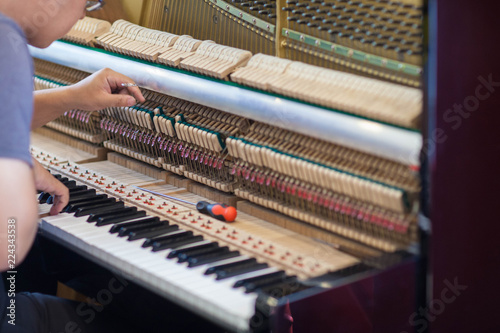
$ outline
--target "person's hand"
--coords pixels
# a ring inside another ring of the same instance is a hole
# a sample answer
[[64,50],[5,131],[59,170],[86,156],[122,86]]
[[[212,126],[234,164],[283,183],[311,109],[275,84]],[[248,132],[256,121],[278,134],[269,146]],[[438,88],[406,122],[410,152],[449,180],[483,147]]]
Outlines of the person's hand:
[[50,210],[50,215],[56,215],[68,204],[69,200],[69,189],[48,172],[39,162],[33,159],[33,171],[35,183],[35,188],[38,190],[49,193],[53,196],[54,200],[53,204]]
[[94,73],[90,76],[76,84],[68,87],[71,92],[71,97],[75,104],[75,109],[90,111],[100,110],[109,107],[123,107],[135,105],[138,102],[144,102],[145,100],[139,88],[135,86],[129,87],[123,87],[121,83],[133,83],[133,80],[126,76],[106,68]]

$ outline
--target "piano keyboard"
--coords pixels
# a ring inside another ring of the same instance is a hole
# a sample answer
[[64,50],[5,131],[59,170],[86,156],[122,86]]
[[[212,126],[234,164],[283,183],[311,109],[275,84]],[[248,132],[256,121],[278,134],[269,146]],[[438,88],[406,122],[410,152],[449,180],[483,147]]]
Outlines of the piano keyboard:
[[[70,189],[70,203],[65,212],[55,216],[44,216],[50,208],[48,195],[40,194],[41,232],[63,242],[85,256],[202,315],[230,329],[243,332],[248,331],[251,318],[255,314],[256,300],[259,294],[277,290],[301,289],[305,288],[301,281],[356,264],[359,260],[330,248],[327,256],[318,252],[324,250],[320,245],[307,244],[291,232],[279,230],[256,233],[261,226],[257,220],[243,223],[241,215],[234,224],[229,224],[210,218],[176,202],[157,198],[91,168],[105,169],[110,163],[106,161],[80,165],[50,154],[37,148],[32,148],[32,154]],[[132,174],[127,180],[136,185],[162,187],[148,182],[150,177],[136,177]],[[288,237],[289,246],[283,245],[283,238]],[[167,191],[171,192],[176,189],[167,187]]]

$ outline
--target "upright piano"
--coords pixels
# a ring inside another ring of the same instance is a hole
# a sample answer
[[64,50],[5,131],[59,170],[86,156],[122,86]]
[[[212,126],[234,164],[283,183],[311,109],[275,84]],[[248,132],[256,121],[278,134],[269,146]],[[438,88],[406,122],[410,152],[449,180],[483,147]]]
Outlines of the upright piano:
[[[427,129],[422,76],[427,44],[424,40],[426,5],[417,0],[291,1],[154,0],[144,2],[140,25],[121,19],[111,22],[88,17],[76,24],[66,37],[43,50],[30,48],[35,64],[35,88],[46,89],[72,84],[105,67],[129,76],[140,86],[147,102],[126,108],[110,108],[93,112],[72,109],[33,134],[32,154],[70,188],[72,201],[66,212],[54,217],[45,216],[51,199],[40,196],[40,233],[116,274],[233,332],[410,332],[416,330],[414,313],[425,304],[427,239],[429,230],[427,149],[421,155],[423,129]],[[228,204],[237,208],[238,216],[231,224],[202,212],[191,204],[162,197],[161,193],[192,203],[203,201]]]

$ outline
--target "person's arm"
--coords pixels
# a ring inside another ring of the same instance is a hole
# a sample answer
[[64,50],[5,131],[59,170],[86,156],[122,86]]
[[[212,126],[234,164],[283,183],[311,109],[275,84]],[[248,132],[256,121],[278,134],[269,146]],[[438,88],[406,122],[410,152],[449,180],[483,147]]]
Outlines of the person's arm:
[[32,168],[24,161],[6,158],[0,158],[0,201],[0,271],[11,269],[8,265],[9,254],[15,254],[15,264],[19,265],[25,258],[33,242],[37,229],[38,208],[35,198],[36,193],[35,189],[50,193],[55,198],[49,214],[53,215],[57,214],[67,205],[69,198],[69,190],[34,159]]
[[[37,205],[34,199],[36,194],[32,169],[26,162],[20,160],[5,158],[0,158],[0,264],[0,271],[10,269],[8,259],[14,259],[8,256],[15,254],[15,264],[18,265],[22,262],[30,249],[36,234],[37,228]],[[13,228],[8,226],[13,224]]]
[[144,102],[144,98],[141,93],[139,87],[122,87],[121,83],[132,83],[132,80],[126,76],[108,69],[103,69],[74,85],[65,87],[36,91],[34,94],[34,110],[31,128],[35,129],[60,116],[65,112],[70,110],[77,109],[89,111],[93,111],[115,106],[132,106],[138,102]]

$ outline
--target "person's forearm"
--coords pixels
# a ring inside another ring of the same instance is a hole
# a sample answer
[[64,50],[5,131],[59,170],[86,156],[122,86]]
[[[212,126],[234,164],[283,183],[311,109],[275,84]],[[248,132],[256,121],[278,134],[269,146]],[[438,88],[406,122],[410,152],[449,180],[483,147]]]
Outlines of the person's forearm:
[[34,110],[31,128],[35,129],[44,125],[60,116],[65,112],[70,110],[76,108],[74,96],[73,97],[69,87],[62,87],[60,88],[50,89],[35,91],[34,94]]
[[70,110],[77,109],[92,111],[100,110],[109,107],[120,107],[131,106],[139,102],[144,102],[145,100],[139,88],[133,83],[131,79],[121,74],[108,69],[102,69],[76,84],[60,88],[37,91],[34,94],[34,111],[31,129],[37,128],[58,117]]
[[33,173],[28,164],[19,160],[3,158],[0,158],[0,184],[2,185],[0,189],[0,271],[11,269],[8,264],[8,259],[14,259],[15,253],[15,264],[18,265],[24,260],[30,249],[36,234],[38,225],[37,220],[37,205],[35,199],[35,190]]

